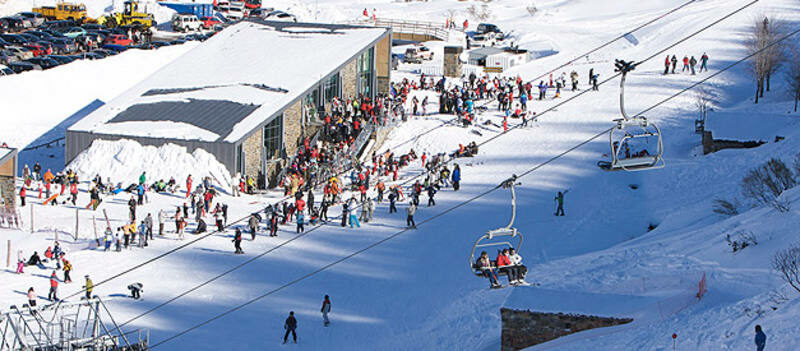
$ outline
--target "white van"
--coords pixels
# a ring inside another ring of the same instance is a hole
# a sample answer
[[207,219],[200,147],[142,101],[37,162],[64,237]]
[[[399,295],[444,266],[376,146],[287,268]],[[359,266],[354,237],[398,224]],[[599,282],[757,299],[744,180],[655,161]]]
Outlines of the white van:
[[245,17],[245,5],[243,1],[233,1],[229,2],[224,2],[218,3],[218,12],[228,19],[233,21],[241,19]]
[[174,14],[171,22],[173,30],[179,32],[196,31],[200,31],[202,26],[202,22],[198,19],[196,15],[192,14]]

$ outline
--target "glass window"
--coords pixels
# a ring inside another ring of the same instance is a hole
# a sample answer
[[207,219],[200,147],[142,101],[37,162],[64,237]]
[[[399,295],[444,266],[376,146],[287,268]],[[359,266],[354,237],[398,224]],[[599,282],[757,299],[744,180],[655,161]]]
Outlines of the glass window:
[[238,172],[244,174],[245,172],[244,158],[243,145],[239,145],[237,148],[237,153],[236,158],[237,156]]
[[263,134],[265,159],[269,160],[281,157],[280,156],[280,151],[282,147],[282,128],[283,116],[281,115],[276,118],[264,127],[264,136]]
[[370,48],[361,55],[358,60],[358,80],[359,94],[370,97],[373,90],[373,85],[374,57],[374,48]]
[[318,118],[318,113],[321,102],[320,95],[320,90],[318,86],[303,98],[303,122],[307,122],[315,120]]
[[329,78],[323,85],[323,92],[324,96],[323,98],[325,103],[330,103],[334,97],[338,97],[340,93],[339,94],[340,88],[340,77],[338,72]]

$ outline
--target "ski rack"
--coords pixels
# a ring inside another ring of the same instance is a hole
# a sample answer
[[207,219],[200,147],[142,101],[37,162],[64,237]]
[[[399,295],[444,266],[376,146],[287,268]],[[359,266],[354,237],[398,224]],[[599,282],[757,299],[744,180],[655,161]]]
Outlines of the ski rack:
[[[114,319],[103,300],[96,296],[89,299],[85,299],[75,302],[60,301],[49,305],[33,308],[25,304],[20,307],[12,304],[9,311],[0,315],[0,351],[62,350],[67,351],[87,351],[102,350],[111,351],[134,350],[148,350],[149,338],[149,331],[141,329],[123,332]],[[109,321],[113,325],[106,325]]]

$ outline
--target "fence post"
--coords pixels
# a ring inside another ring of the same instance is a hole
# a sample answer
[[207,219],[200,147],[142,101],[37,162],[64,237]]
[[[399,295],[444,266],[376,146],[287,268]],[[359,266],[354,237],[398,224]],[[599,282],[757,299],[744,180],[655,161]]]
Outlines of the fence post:
[[10,267],[11,255],[11,240],[7,240],[7,268]]
[[34,233],[34,205],[32,201],[30,204],[30,210],[31,214],[30,219],[30,230],[31,234]]

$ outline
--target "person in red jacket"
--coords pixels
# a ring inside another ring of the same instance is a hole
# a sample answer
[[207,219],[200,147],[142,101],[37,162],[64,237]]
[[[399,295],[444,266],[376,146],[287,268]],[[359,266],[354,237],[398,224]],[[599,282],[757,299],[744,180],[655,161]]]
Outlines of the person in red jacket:
[[74,207],[76,204],[78,194],[78,190],[77,183],[71,183],[70,186],[70,188],[71,200]]
[[190,198],[189,197],[192,191],[192,179],[191,175],[188,175],[186,182],[186,198]]
[[682,72],[689,70],[690,70],[689,61],[688,55],[683,58],[683,65]]
[[509,252],[508,249],[503,249],[503,251],[499,252],[496,260],[496,264],[500,272],[506,272],[509,284],[513,281],[517,280],[516,274],[517,272],[516,268],[511,265],[511,262],[508,256]]
[[295,207],[297,212],[299,213],[303,211],[306,206],[306,202],[301,198],[298,198],[295,202]]
[[54,301],[58,300],[56,295],[58,286],[58,281],[55,270],[51,273],[50,280],[50,288],[48,296],[49,301]]
[[21,207],[23,207],[25,206],[26,196],[26,189],[24,185],[23,185],[20,190],[19,194],[21,202]]

